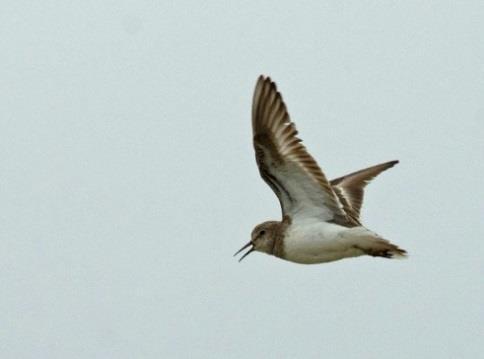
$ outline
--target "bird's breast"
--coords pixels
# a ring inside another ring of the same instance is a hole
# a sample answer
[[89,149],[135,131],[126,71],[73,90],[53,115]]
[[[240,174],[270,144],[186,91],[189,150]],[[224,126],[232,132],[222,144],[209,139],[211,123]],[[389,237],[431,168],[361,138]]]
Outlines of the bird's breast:
[[298,263],[308,264],[328,262],[355,255],[348,252],[349,249],[346,243],[340,239],[340,235],[346,228],[338,225],[325,222],[319,222],[313,223],[293,224],[288,227],[283,241],[284,255],[283,259]]

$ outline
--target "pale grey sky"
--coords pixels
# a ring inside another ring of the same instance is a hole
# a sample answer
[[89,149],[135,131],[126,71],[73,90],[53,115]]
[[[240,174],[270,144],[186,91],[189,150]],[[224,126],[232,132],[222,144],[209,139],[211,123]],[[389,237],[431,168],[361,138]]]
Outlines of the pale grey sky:
[[[280,2],[214,2],[118,1],[17,1],[0,1],[0,350],[2,358],[191,358],[477,358],[484,349],[483,227],[484,203],[484,5],[481,1],[348,2],[338,1]],[[398,159],[402,162],[369,185],[362,217],[366,225],[409,251],[408,261],[360,258],[309,267],[254,253],[240,264],[231,255],[247,240],[254,224],[281,216],[277,199],[257,174],[251,141],[250,108],[255,79],[263,72],[276,80],[308,149],[331,178],[387,160]]]

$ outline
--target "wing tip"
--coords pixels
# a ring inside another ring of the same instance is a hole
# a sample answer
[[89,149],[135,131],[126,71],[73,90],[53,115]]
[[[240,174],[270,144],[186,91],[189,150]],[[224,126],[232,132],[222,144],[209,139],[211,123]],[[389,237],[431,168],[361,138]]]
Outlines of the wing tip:
[[252,120],[253,128],[257,127],[256,126],[256,119],[258,115],[260,116],[264,114],[259,113],[263,107],[269,107],[273,106],[275,100],[280,101],[284,106],[284,102],[282,96],[278,91],[276,83],[268,76],[261,74],[258,78],[254,91],[252,105]]
[[269,75],[260,74],[257,80],[256,87],[261,87],[267,84],[268,85],[276,90],[277,90],[276,84],[275,83],[271,78]]

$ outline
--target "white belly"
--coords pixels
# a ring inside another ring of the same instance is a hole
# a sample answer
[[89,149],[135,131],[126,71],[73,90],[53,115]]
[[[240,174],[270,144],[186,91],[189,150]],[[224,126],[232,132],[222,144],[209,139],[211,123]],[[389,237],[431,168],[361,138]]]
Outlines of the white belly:
[[348,240],[344,233],[350,229],[335,224],[319,222],[307,223],[293,224],[288,227],[284,240],[284,259],[298,263],[307,264],[311,264],[327,262],[338,260],[343,258],[359,256],[365,254],[362,250],[355,248],[354,243]]

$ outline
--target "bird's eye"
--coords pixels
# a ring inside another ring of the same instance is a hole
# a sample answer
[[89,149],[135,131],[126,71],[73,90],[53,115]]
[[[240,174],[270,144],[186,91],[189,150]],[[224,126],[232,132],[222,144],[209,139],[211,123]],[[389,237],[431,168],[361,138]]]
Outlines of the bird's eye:
[[265,230],[261,230],[259,233],[260,237],[261,236],[265,235],[266,231]]

